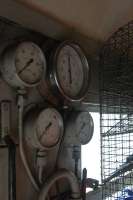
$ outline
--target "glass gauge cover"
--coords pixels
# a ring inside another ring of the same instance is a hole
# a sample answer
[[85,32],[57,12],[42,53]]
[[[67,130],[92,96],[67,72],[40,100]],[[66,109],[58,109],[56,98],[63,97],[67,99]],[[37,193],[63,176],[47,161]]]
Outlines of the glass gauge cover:
[[41,80],[44,69],[45,61],[44,56],[42,52],[38,46],[33,43],[29,42],[26,42],[22,43],[17,47],[15,55],[15,61],[16,71],[18,75],[20,78],[21,79],[28,84],[35,84],[39,82]]
[[27,86],[27,87],[31,87],[36,85],[39,84],[39,83],[46,71],[46,60],[44,55],[41,49],[35,43],[26,41],[26,42],[19,43],[19,44],[14,47],[11,48],[11,47],[5,51],[3,62],[3,68],[2,72],[5,79],[10,84],[16,87]]
[[79,94],[80,90],[81,91],[84,80],[84,73],[83,69],[82,62],[78,53],[72,47],[67,45],[63,48],[62,49],[58,55],[57,64],[57,71],[59,83],[60,83],[62,88],[65,92],[66,94],[72,96],[70,97],[74,97]]
[[58,47],[55,54],[53,66],[54,66],[54,70],[53,68],[54,74],[55,84],[56,84],[59,91],[63,96],[69,100],[79,100],[83,98],[87,92],[88,90],[89,83],[90,67],[89,67],[87,59],[79,46],[75,44],[67,42],[65,42]]
[[46,109],[40,113],[36,123],[36,132],[38,140],[43,147],[49,148],[56,145],[59,141],[62,135],[63,131],[63,120],[61,116],[58,111],[53,108],[48,108]]
[[80,140],[81,144],[84,145],[88,143],[92,138],[94,130],[94,124],[92,116],[91,117],[90,113],[86,112],[81,112],[78,116],[76,122],[76,129],[78,133]]

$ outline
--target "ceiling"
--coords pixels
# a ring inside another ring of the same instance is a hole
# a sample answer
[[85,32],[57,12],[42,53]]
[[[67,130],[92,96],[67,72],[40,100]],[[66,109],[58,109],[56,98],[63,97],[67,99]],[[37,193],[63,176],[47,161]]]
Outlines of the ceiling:
[[0,15],[6,17],[23,25],[30,28],[43,33],[49,36],[54,38],[58,38],[77,39],[86,45],[91,46],[91,50],[98,48],[109,36],[121,26],[125,24],[129,21],[133,19],[133,0],[110,0],[112,1],[104,0],[53,0],[5,0],[0,3]]
[[21,2],[28,6],[28,5],[42,13],[46,14],[53,19],[57,20],[60,24],[63,24],[71,28],[76,30],[82,34],[87,36],[88,37],[94,38],[100,40],[104,40],[109,37],[110,34],[120,26],[123,25],[133,18],[133,1],[131,0],[110,0],[112,1],[104,0],[53,0],[37,0],[39,1],[33,0],[18,0],[16,1]]

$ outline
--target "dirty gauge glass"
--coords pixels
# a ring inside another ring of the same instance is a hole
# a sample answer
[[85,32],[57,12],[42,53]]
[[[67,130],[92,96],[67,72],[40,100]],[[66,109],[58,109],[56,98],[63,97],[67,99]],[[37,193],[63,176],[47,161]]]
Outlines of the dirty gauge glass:
[[18,75],[22,80],[28,84],[32,84],[39,83],[37,82],[41,79],[44,68],[44,58],[43,54],[38,46],[32,43],[25,43],[27,42],[23,43],[19,46],[18,47],[16,51],[15,60],[16,70]]
[[39,47],[39,46],[32,42],[24,42],[20,43],[14,47],[11,48],[10,46],[5,52],[3,58],[3,70],[2,68],[3,75],[6,81],[10,84],[16,87],[20,87],[25,86],[30,87],[34,86],[38,84],[42,78],[43,75],[45,75],[46,67],[46,60],[44,55],[42,51]]
[[65,134],[65,138],[64,140],[65,144],[78,145],[84,145],[88,143],[89,143],[93,136],[94,128],[94,124],[93,119],[89,112],[87,111],[73,111],[69,117],[66,123],[65,131],[64,136]]
[[89,70],[90,70],[87,59],[84,54],[80,47],[78,45],[71,43],[63,43],[57,48],[54,59],[54,65],[53,63],[54,69],[54,76],[56,84],[60,92],[63,96],[69,100],[79,100],[83,98],[86,93],[88,89],[89,79]]
[[78,116],[76,120],[76,127],[77,131],[79,134],[80,141],[82,145],[84,145],[88,143],[92,138],[94,130],[94,124],[93,119],[89,112],[81,112]]
[[41,145],[46,148],[49,148],[56,145],[59,141],[63,133],[63,120],[61,116],[57,110],[53,108],[48,108],[46,109],[40,113],[36,123],[36,132],[38,140]]
[[82,88],[83,81],[84,77],[84,74],[82,64],[80,57],[76,51],[70,46],[65,46],[60,52],[58,57],[57,64],[57,70],[59,81],[61,84],[62,88],[66,93],[67,94],[73,97],[74,96],[78,95]]

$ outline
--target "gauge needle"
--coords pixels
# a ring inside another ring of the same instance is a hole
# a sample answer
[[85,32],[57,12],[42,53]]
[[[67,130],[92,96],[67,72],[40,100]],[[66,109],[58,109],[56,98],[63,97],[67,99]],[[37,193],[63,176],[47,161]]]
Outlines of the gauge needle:
[[51,127],[52,123],[53,122],[48,122],[50,123],[46,126],[45,131],[46,131]]
[[26,68],[30,66],[30,64],[32,64],[34,60],[32,57],[29,61],[27,61],[23,68],[18,72],[18,74],[22,73]]
[[85,125],[87,124],[83,123],[80,130],[82,131],[83,130]]
[[71,68],[71,64],[70,55],[68,55],[68,63],[69,69],[68,70],[70,77],[69,75],[70,79],[68,80],[70,80],[70,84],[72,84],[72,77]]
[[52,122],[48,122],[50,123],[45,127],[45,129],[42,134],[39,138],[39,140],[42,140],[44,135],[48,133],[45,132],[52,126]]

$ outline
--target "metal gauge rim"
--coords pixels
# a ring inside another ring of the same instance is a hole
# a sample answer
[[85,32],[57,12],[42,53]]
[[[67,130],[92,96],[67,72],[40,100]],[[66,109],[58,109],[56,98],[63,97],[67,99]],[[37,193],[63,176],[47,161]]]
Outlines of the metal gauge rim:
[[[85,96],[87,92],[89,87],[90,75],[90,66],[86,57],[82,49],[81,49],[80,45],[70,41],[65,41],[59,45],[55,51],[55,52],[52,59],[52,70],[50,75],[50,79],[52,79],[52,84],[55,89],[56,87],[56,89],[66,99],[71,102],[77,101],[81,101]],[[79,94],[74,97],[71,96],[67,94],[66,93],[63,89],[59,80],[58,75],[57,68],[57,64],[58,56],[60,52],[66,45],[67,45],[74,49],[78,55],[81,60],[82,66],[83,66],[83,70],[84,82],[83,81],[82,87],[79,93]]]
[[[42,51],[38,45],[33,42],[29,41],[24,41],[22,42],[17,45],[16,44],[16,48],[14,52],[13,59],[11,60],[14,60],[13,63],[15,67],[16,73],[16,75],[18,78],[22,83],[24,85],[28,87],[30,87],[37,86],[40,82],[43,76],[44,70],[45,72],[46,64],[46,59]],[[15,63],[16,55],[19,47],[20,49],[23,44],[30,44],[36,48],[39,53],[40,57],[41,55],[41,59],[43,62],[43,73],[40,74],[40,76],[36,82],[32,83],[28,83],[22,78],[18,75],[17,68]]]
[[[89,134],[88,140],[87,140],[83,143],[81,144],[84,145],[88,144],[91,140],[93,136],[94,132],[94,123],[93,118],[89,112],[87,111],[82,111],[84,112],[80,112],[79,115],[76,120],[76,124],[80,124],[78,123],[80,118],[81,118],[81,115],[86,114],[88,115],[88,118],[90,118],[90,123],[89,121],[91,130]],[[89,131],[89,130],[88,129],[88,131]]]
[[[23,42],[18,42],[6,47],[2,53],[1,58],[1,69],[2,75],[6,82],[11,86],[16,88],[31,87],[37,86],[40,82],[43,77],[43,73],[44,75],[46,72],[46,60],[45,56],[43,52],[38,45],[31,41],[21,41]],[[16,64],[16,60],[17,52],[20,48],[22,44],[26,44],[24,43],[32,44],[37,50],[39,56],[41,56],[40,58],[42,62],[41,69],[39,72],[38,80],[31,82],[31,83],[27,81],[27,77],[26,80],[23,80],[21,76],[19,76],[18,71]],[[41,74],[40,72],[41,70]]]
[[[38,140],[39,145],[43,150],[44,148],[48,150],[55,147],[59,142],[61,140],[63,133],[64,129],[64,125],[62,116],[61,115],[55,108],[49,107],[39,113],[38,118],[36,122],[36,136]],[[38,135],[38,130],[37,129],[39,118],[41,114],[42,113],[48,110],[49,110],[50,110],[54,112],[58,116],[59,128],[60,134],[59,132],[59,137],[55,144],[51,145],[47,146],[49,145],[44,146],[39,140]]]

